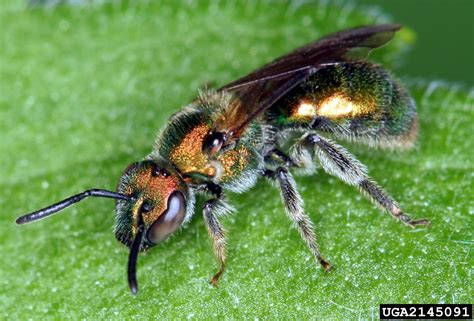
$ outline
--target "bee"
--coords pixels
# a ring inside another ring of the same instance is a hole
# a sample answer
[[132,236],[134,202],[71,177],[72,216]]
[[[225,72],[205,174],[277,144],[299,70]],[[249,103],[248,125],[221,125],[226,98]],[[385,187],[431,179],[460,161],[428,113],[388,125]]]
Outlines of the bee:
[[141,161],[131,164],[121,176],[116,192],[100,189],[90,189],[52,205],[17,218],[16,224],[24,224],[45,218],[89,197],[111,198],[116,200],[115,237],[130,249],[128,263],[128,284],[133,295],[138,291],[136,268],[138,253],[162,242],[191,219],[194,213],[196,195],[203,195],[207,197],[202,209],[205,223],[219,267],[211,281],[216,287],[226,265],[226,231],[218,220],[232,209],[226,198],[226,192],[243,193],[253,187],[259,178],[265,177],[278,187],[287,216],[296,228],[317,262],[327,272],[332,266],[321,254],[312,222],[306,213],[291,171],[313,174],[318,167],[349,185],[354,186],[377,206],[409,227],[428,225],[428,219],[413,219],[403,211],[396,201],[369,176],[366,167],[336,141],[360,143],[376,148],[395,149],[408,149],[416,140],[418,125],[415,103],[404,88],[383,68],[366,60],[370,51],[387,43],[399,29],[400,25],[386,24],[354,28],[335,33],[295,50],[216,90],[205,90],[192,102],[173,115],[157,139],[152,152]]

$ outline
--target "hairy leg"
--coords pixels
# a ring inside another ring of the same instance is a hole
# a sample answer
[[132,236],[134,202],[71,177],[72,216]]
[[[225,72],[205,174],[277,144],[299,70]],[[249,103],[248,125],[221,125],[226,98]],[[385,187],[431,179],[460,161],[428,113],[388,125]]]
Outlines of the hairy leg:
[[219,270],[212,278],[210,282],[217,287],[219,279],[223,272],[224,272],[226,259],[226,248],[225,231],[224,229],[218,220],[218,217],[227,213],[231,210],[225,201],[224,196],[219,186],[213,184],[207,187],[208,191],[215,195],[216,197],[206,202],[203,207],[203,214],[208,233],[213,243],[213,252],[219,264]]
[[316,156],[320,164],[327,173],[337,177],[346,183],[353,186],[357,186],[359,190],[378,206],[387,211],[394,218],[411,227],[419,225],[429,225],[429,221],[425,219],[415,220],[403,212],[395,200],[372,180],[367,174],[367,168],[345,149],[328,139],[322,137],[316,134],[305,134],[297,144],[296,150],[302,150],[303,147],[309,148],[314,147]]
[[315,258],[322,266],[326,271],[330,270],[331,264],[322,257],[311,220],[304,212],[304,203],[296,189],[296,184],[292,176],[285,167],[280,167],[273,171],[269,170],[265,171],[264,176],[268,177],[277,181],[279,185],[282,200],[289,218],[291,219],[303,239],[311,251]]

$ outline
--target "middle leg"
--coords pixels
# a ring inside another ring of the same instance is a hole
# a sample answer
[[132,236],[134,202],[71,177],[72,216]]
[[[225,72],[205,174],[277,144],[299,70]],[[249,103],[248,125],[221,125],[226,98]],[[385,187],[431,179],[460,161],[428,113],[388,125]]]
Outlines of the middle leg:
[[309,217],[304,212],[304,203],[296,189],[296,184],[292,176],[285,167],[278,167],[275,171],[267,170],[264,172],[264,176],[276,180],[279,185],[282,200],[285,206],[288,216],[292,221],[315,258],[327,272],[331,269],[331,264],[322,257],[319,246],[316,240],[316,235],[314,231],[313,225]]

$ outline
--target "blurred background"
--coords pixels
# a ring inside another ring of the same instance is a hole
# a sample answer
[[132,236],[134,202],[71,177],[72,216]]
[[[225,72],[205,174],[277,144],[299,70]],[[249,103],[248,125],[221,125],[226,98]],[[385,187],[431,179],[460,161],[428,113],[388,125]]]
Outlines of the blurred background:
[[393,1],[359,0],[358,3],[378,6],[393,17],[393,21],[409,26],[416,32],[417,39],[413,46],[411,54],[405,56],[405,60],[400,69],[400,73],[414,77],[419,76],[434,79],[438,78],[455,82],[463,82],[470,86],[474,85],[474,1],[470,0],[399,0]]
[[[447,80],[453,82],[461,82],[470,86],[474,85],[474,68],[473,64],[474,50],[474,0],[396,0],[389,1],[367,0],[350,1],[356,6],[361,4],[379,8],[393,18],[393,21],[408,26],[414,30],[417,36],[416,42],[412,45],[412,51],[405,59],[400,69],[401,74],[412,77],[418,77]],[[83,0],[31,0],[23,2],[38,6],[54,6],[61,3],[80,5],[91,1]],[[311,2],[309,1],[292,1],[296,2]],[[293,2],[291,1],[279,1],[283,2]],[[342,1],[333,1],[337,3]]]

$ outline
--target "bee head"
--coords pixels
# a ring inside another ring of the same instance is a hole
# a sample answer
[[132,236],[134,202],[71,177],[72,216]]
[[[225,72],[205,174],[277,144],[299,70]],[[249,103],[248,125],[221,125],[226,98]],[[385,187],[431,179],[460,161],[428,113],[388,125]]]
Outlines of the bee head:
[[[116,206],[116,223],[115,232],[116,238],[130,248],[128,264],[128,283],[133,294],[137,294],[138,288],[136,274],[136,266],[138,253],[165,240],[181,226],[187,215],[187,201],[193,203],[185,183],[178,172],[167,162],[163,160],[146,160],[129,165],[121,177],[117,189],[117,194],[129,196],[129,200],[117,199]],[[188,210],[192,212],[192,206],[188,206]]]
[[194,201],[193,194],[189,192],[179,173],[163,160],[156,161],[146,160],[130,165],[120,179],[117,192],[100,189],[91,189],[69,197],[57,203],[17,218],[16,223],[22,225],[42,219],[59,212],[68,207],[89,197],[111,198],[116,200],[116,237],[130,248],[128,264],[128,279],[130,288],[133,294],[137,294],[138,288],[136,277],[136,264],[139,251],[144,250],[166,239],[181,226],[187,216],[187,212],[191,213]]
[[131,248],[141,229],[141,240],[139,250],[142,251],[165,240],[182,225],[187,213],[187,188],[179,173],[165,161],[146,160],[141,162],[133,163],[126,169],[119,182],[117,192],[131,197],[133,201],[117,200],[116,207],[116,221],[115,234],[118,240]]

